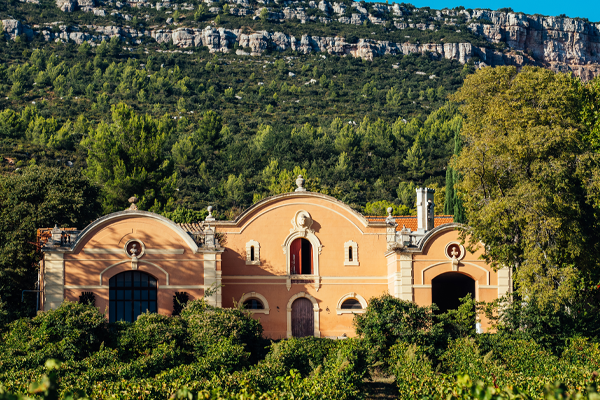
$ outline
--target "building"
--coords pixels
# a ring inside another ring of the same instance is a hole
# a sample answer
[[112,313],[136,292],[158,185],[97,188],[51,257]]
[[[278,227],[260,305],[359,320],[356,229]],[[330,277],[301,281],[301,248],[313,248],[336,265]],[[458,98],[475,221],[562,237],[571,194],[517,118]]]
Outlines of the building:
[[48,230],[41,267],[42,310],[54,309],[65,300],[76,301],[92,293],[97,307],[108,313],[109,320],[133,320],[145,310],[170,315],[173,311],[175,294],[185,292],[190,299],[206,296],[208,303],[218,307],[231,307],[242,302],[261,322],[267,337],[276,338],[295,336],[339,337],[353,335],[352,314],[364,312],[370,298],[385,293],[423,305],[435,303],[443,309],[457,307],[458,298],[470,293],[478,300],[490,301],[512,290],[510,269],[493,270],[480,258],[483,248],[472,254],[460,244],[458,228],[449,216],[434,216],[433,189],[417,189],[417,217],[365,217],[340,201],[325,195],[306,191],[299,176],[296,191],[270,197],[258,202],[232,221],[216,221],[211,214],[200,224],[177,224],[157,214],[138,210],[134,203],[129,209],[102,217],[81,231],[56,228]]

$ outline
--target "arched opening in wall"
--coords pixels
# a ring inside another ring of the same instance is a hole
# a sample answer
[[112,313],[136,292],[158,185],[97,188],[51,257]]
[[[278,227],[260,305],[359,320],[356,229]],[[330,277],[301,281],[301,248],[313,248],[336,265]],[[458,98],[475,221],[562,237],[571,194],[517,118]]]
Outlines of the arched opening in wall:
[[246,300],[243,304],[243,305],[245,309],[254,310],[262,310],[265,308],[263,304],[260,300],[255,298],[253,298]]
[[302,238],[297,238],[290,244],[290,274],[305,274],[309,275],[313,274],[313,256],[312,246],[309,240]]
[[314,311],[312,302],[306,298],[297,298],[292,304],[291,318],[292,326],[292,337],[299,337],[314,336]]
[[139,315],[147,311],[157,313],[157,279],[149,274],[139,271],[126,271],[113,276],[109,281],[109,322],[123,321],[134,322]]
[[460,305],[460,299],[470,294],[475,299],[475,281],[468,276],[457,272],[447,272],[435,277],[432,281],[432,302],[438,306],[438,313],[443,313],[452,309],[457,309]]
[[353,250],[352,246],[350,246],[348,252],[349,253],[348,255],[348,259],[351,263],[353,260]]
[[355,299],[351,298],[353,299],[348,299],[343,302],[341,306],[342,311],[343,310],[361,310],[362,306],[359,300]]
[[250,261],[255,261],[255,250],[254,246],[251,246],[250,251]]

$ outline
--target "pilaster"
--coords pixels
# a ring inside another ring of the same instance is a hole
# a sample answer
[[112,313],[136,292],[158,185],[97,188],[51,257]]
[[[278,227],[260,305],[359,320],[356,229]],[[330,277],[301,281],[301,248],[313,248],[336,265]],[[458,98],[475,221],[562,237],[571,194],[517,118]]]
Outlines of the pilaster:
[[219,254],[223,251],[204,251],[204,257],[203,261],[204,267],[204,279],[205,293],[208,289],[212,292],[209,296],[205,296],[205,299],[208,304],[217,307],[222,307],[222,296],[221,281],[222,283],[221,271],[217,264],[219,261]]
[[512,292],[512,272],[509,267],[505,267],[497,270],[498,288],[498,297],[501,297],[507,294]]
[[43,310],[46,311],[58,308],[64,300],[64,254],[61,252],[44,252],[44,259],[43,290]]

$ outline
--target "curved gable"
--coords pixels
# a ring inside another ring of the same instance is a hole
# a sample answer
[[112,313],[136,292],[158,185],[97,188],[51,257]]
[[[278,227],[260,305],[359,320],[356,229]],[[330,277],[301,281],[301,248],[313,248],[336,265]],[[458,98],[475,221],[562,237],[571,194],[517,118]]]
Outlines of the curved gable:
[[308,205],[326,208],[344,218],[362,232],[370,223],[364,216],[344,203],[330,196],[314,192],[292,192],[269,197],[260,201],[249,208],[232,221],[216,221],[212,224],[219,226],[230,226],[241,227],[242,231],[251,223],[259,217],[281,206],[299,206]]
[[168,229],[185,243],[194,254],[198,251],[198,247],[193,238],[180,227],[169,219],[160,215],[151,212],[136,210],[127,210],[110,214],[96,220],[86,227],[79,235],[73,247],[73,252],[77,252],[81,250],[85,244],[91,240],[101,231],[115,224],[128,221],[135,222],[142,222],[145,220],[149,220],[163,226]]

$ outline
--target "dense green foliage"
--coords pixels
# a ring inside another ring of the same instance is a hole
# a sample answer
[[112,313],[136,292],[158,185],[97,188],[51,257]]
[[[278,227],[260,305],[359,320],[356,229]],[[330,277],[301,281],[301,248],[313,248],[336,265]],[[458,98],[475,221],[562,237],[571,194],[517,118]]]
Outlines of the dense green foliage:
[[31,319],[20,319],[6,327],[0,346],[0,384],[9,392],[27,393],[29,382],[38,379],[44,371],[44,362],[48,357],[63,360],[54,371],[60,383],[56,389],[61,397],[76,393],[94,398],[117,396],[121,398],[167,398],[184,386],[193,391],[205,390],[225,393],[281,393],[286,398],[307,399],[356,398],[368,369],[365,349],[358,340],[337,341],[308,338],[282,341],[265,348],[270,342],[261,338],[262,329],[261,324],[242,309],[222,309],[208,306],[202,300],[190,301],[179,316],[169,317],[157,314],[142,314],[135,323],[107,324],[105,317],[92,306],[66,302],[56,310],[43,313]]
[[[220,309],[209,306],[202,300],[189,301],[178,317],[144,313],[133,323],[107,323],[105,316],[92,306],[66,302],[58,309],[15,321],[5,327],[0,344],[0,399],[14,399],[8,393],[31,394],[49,399],[91,398],[148,399],[168,398],[185,399],[364,399],[365,385],[374,369],[383,369],[395,376],[400,398],[457,399],[565,399],[570,398],[597,399],[595,392],[600,381],[598,374],[600,354],[598,336],[583,337],[573,328],[558,346],[546,346],[547,341],[537,341],[538,325],[544,324],[544,312],[534,307],[527,312],[541,317],[539,321],[529,320],[527,329],[512,331],[509,322],[498,321],[498,332],[476,335],[473,330],[476,317],[473,299],[465,298],[459,309],[440,315],[431,307],[422,307],[387,296],[370,299],[366,314],[357,315],[356,325],[361,337],[343,340],[295,338],[274,342],[263,339],[261,324],[242,309]],[[597,319],[587,323],[599,326]],[[510,312],[511,304],[502,307]]]
[[597,84],[584,85],[576,78],[539,68],[525,68],[519,73],[513,66],[481,70],[467,78],[463,87],[452,98],[463,103],[461,109],[465,117],[461,133],[465,146],[453,165],[462,177],[457,187],[466,209],[469,227],[463,234],[469,235],[473,249],[485,242],[487,260],[495,266],[509,265],[515,270],[514,280],[522,295],[556,303],[587,303],[591,290],[600,283],[600,237],[597,233],[600,226],[598,207],[600,154],[590,145],[596,133],[593,114],[585,112],[592,109],[589,101],[597,96]]
[[[412,200],[398,198],[399,184],[437,184],[442,188],[444,171],[453,149],[452,139],[460,127],[460,117],[452,104],[433,112],[446,103],[446,94],[455,91],[473,66],[446,60],[437,61],[425,56],[381,57],[369,62],[349,57],[269,53],[257,60],[229,54],[212,55],[200,47],[189,53],[157,52],[158,46],[150,47],[147,55],[140,46],[125,54],[117,39],[93,48],[84,45],[9,41],[0,43],[0,149],[4,171],[26,166],[33,158],[39,163],[72,162],[74,166],[87,168],[89,176],[102,187],[101,201],[105,212],[127,207],[126,199],[134,194],[142,200],[140,207],[166,213],[182,208],[198,211],[212,203],[224,217],[231,217],[260,198],[274,193],[286,186],[281,177],[299,168],[314,182],[312,189],[338,197],[361,211],[369,202],[388,201],[400,207],[398,213],[408,213],[413,206]],[[131,142],[123,143],[124,136],[131,136]],[[142,134],[140,123],[149,130]]]
[[0,250],[0,326],[32,309],[32,299],[35,306],[35,294],[25,294],[27,302],[21,303],[21,290],[34,289],[40,257],[36,235],[36,229],[40,227],[86,225],[99,215],[98,188],[89,182],[79,169],[36,166],[34,164],[15,173],[4,175],[0,174]]

